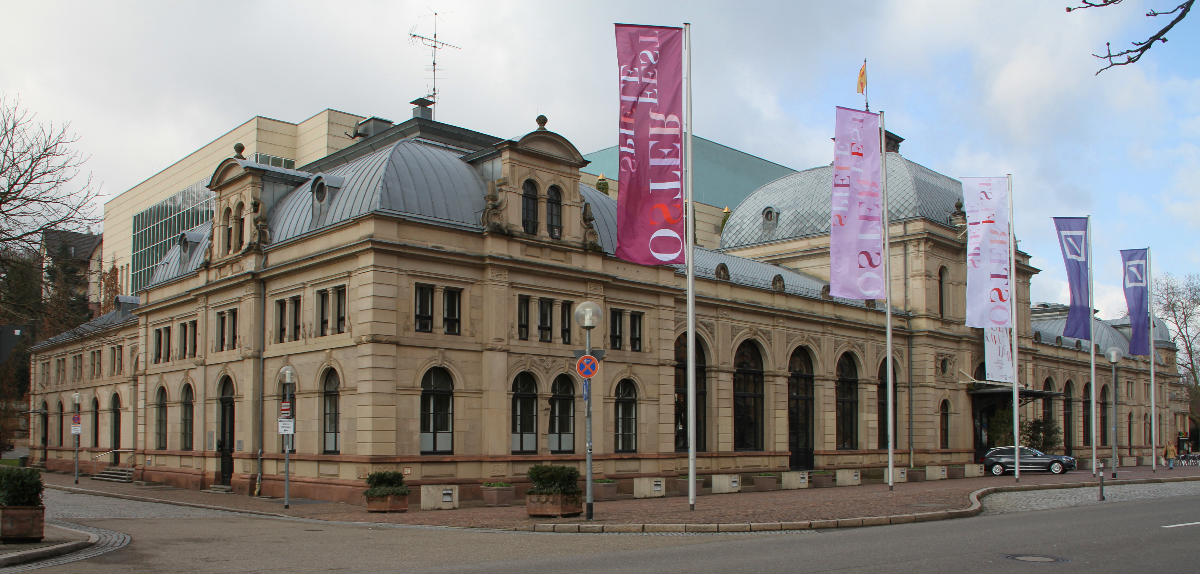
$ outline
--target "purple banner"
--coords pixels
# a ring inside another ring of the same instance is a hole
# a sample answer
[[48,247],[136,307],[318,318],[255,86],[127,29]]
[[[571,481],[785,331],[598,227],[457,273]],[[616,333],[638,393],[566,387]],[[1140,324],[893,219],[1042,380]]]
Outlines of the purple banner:
[[883,268],[883,221],[881,187],[881,165],[879,116],[873,113],[839,107],[836,111],[835,138],[831,206],[830,253],[830,294],[837,297],[864,300],[885,298]]
[[967,223],[967,261],[966,326],[986,328],[1011,326],[1010,231],[1009,220],[1008,177],[961,177]]
[[618,240],[616,255],[627,261],[648,265],[685,262],[684,209],[682,179],[682,28],[626,25],[617,24],[616,40],[619,69],[619,149]]
[[1070,293],[1070,304],[1066,326],[1063,335],[1069,337],[1091,341],[1090,322],[1093,315],[1090,302],[1089,256],[1088,217],[1053,217],[1066,269]]
[[1123,275],[1123,285],[1131,327],[1131,333],[1129,345],[1129,355],[1150,356],[1149,336],[1149,312],[1148,303],[1150,278],[1147,273],[1148,265],[1148,249],[1134,249],[1130,250],[1121,250]]

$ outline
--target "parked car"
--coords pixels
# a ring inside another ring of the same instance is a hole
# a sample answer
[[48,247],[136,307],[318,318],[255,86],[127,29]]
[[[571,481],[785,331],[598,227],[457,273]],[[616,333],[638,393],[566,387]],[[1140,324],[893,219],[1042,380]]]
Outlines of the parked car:
[[[1070,456],[1047,454],[1035,449],[1027,447],[1021,447],[1020,458],[1020,471],[1048,471],[1056,475],[1076,468],[1076,459]],[[993,448],[986,453],[983,460],[984,468],[993,475],[999,476],[1014,469],[1014,446]]]

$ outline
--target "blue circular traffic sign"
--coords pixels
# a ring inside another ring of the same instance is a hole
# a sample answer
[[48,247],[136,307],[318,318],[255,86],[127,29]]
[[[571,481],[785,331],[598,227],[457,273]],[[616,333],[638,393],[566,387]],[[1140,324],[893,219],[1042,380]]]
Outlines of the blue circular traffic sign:
[[598,361],[593,355],[583,355],[578,359],[576,367],[578,373],[582,378],[589,379],[593,377],[597,373],[598,367]]

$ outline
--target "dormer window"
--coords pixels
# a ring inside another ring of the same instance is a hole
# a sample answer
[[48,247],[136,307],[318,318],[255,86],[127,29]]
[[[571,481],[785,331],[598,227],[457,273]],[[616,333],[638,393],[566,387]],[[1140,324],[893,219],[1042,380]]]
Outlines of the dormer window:
[[771,224],[777,221],[778,215],[778,211],[773,207],[769,206],[764,208],[762,212],[762,216],[764,224]]
[[319,180],[314,183],[313,193],[315,200],[319,203],[324,202],[327,196],[327,184],[323,180]]
[[727,266],[723,263],[721,263],[716,266],[715,272],[715,276],[717,280],[728,281],[730,277],[729,272]]

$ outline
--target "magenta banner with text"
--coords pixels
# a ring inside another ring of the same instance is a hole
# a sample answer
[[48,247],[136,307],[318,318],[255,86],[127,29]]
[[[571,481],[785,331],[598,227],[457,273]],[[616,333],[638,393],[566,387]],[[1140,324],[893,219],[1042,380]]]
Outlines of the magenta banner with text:
[[830,260],[830,294],[837,297],[864,300],[885,298],[885,279],[883,271],[883,222],[881,184],[880,122],[878,114],[839,107],[836,111],[835,140],[831,205]]
[[684,233],[683,160],[682,29],[673,27],[638,26],[617,24],[616,41],[619,70],[619,144],[618,238],[616,256],[628,261],[648,265],[685,262]]

